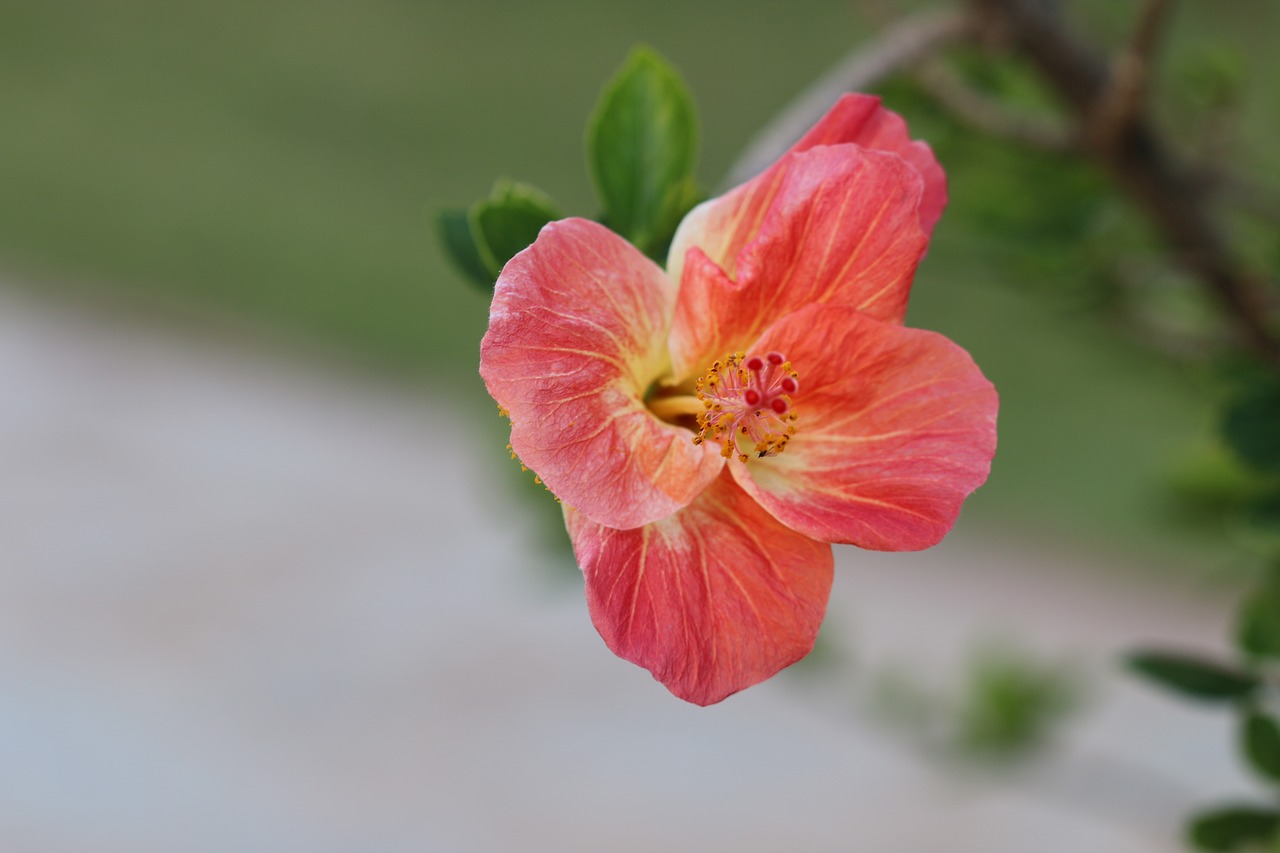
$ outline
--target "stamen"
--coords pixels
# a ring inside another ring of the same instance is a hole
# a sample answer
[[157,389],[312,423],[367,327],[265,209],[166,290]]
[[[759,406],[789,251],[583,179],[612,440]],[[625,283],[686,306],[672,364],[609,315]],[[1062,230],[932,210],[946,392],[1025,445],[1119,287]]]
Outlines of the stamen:
[[[516,452],[510,442],[507,442],[506,447],[511,459],[518,463],[522,472],[528,472],[530,469],[525,465]],[[510,420],[509,411],[499,405],[498,409],[499,415]],[[550,493],[550,489],[535,472],[534,480],[535,484],[542,485]],[[559,503],[561,499],[552,493],[553,498]],[[571,422],[569,426],[574,426]]]
[[711,441],[719,442],[724,458],[736,457],[745,463],[753,452],[757,458],[778,455],[796,431],[790,396],[799,390],[798,376],[782,353],[770,352],[764,356],[736,353],[714,363],[705,376],[696,380],[697,396],[704,408],[698,415],[699,433],[693,439],[695,444]]

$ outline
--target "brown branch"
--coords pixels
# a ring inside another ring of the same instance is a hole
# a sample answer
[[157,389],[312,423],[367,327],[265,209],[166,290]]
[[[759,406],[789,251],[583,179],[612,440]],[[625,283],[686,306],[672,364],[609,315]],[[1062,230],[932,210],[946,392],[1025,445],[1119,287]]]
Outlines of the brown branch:
[[1159,38],[1161,27],[1172,5],[1170,0],[1147,0],[1128,45],[1113,60],[1107,85],[1100,97],[1085,130],[1097,138],[1097,145],[1109,145],[1142,112],[1149,87],[1150,69]]
[[831,106],[844,93],[865,90],[914,63],[943,44],[964,37],[968,21],[967,16],[954,9],[935,9],[911,15],[886,28],[873,42],[859,46],[797,97],[755,137],[731,167],[726,182],[731,187],[759,173],[795,143]]
[[[1148,215],[1179,262],[1203,282],[1255,352],[1280,367],[1280,340],[1268,319],[1273,306],[1264,281],[1240,263],[1209,213],[1212,199],[1204,185],[1174,155],[1141,110],[1121,112],[1124,122],[1106,135],[1086,134],[1089,153],[1105,168],[1125,193]],[[1088,127],[1111,92],[1114,78],[1107,64],[1069,33],[1056,13],[1059,4],[1050,0],[969,0],[981,24],[1010,39],[1070,109],[1083,127]],[[1154,29],[1164,4],[1158,1],[1147,4],[1152,34],[1146,35],[1141,25],[1135,43],[1149,54],[1143,39],[1155,40]]]

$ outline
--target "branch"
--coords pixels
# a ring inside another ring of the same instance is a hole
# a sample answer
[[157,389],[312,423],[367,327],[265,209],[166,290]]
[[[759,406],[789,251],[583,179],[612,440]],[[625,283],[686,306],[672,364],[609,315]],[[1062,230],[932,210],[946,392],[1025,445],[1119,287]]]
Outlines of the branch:
[[941,45],[961,38],[967,31],[968,17],[953,9],[937,9],[911,15],[886,28],[875,40],[854,50],[783,109],[752,141],[731,167],[726,182],[730,186],[741,183],[759,173],[789,149],[830,107],[844,93],[868,89],[895,73],[911,65]]
[[1126,126],[1136,120],[1142,111],[1149,86],[1149,71],[1156,48],[1161,27],[1171,6],[1170,0],[1147,0],[1128,45],[1113,61],[1107,87],[1100,96],[1087,130],[1098,137],[1098,144],[1108,144],[1123,131]]
[[[1271,325],[1272,300],[1265,283],[1236,258],[1209,213],[1212,200],[1208,191],[1188,167],[1174,159],[1170,147],[1140,111],[1129,111],[1113,133],[1086,135],[1090,153],[1107,170],[1118,185],[1149,217],[1181,264],[1203,282],[1255,352],[1280,367],[1280,340]],[[1076,116],[1082,128],[1088,128],[1112,90],[1113,78],[1107,64],[1070,34],[1055,13],[1059,4],[1042,0],[969,0],[981,23],[1010,38]],[[1135,41],[1141,52],[1149,53],[1148,39],[1154,44],[1155,26],[1166,4],[1160,0],[1151,0]]]

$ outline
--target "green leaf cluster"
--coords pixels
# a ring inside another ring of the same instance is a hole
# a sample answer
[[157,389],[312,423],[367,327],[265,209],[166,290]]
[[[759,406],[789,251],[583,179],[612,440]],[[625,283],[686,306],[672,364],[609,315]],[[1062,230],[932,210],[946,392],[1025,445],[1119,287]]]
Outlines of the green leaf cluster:
[[490,287],[508,260],[533,242],[541,228],[549,222],[562,217],[555,204],[545,193],[530,185],[508,180],[498,180],[488,197],[478,201],[468,210],[449,209],[439,213],[438,226],[442,242],[459,271],[471,281],[484,287]]
[[1193,817],[1188,825],[1188,839],[1199,849],[1213,851],[1280,849],[1280,723],[1275,714],[1278,696],[1273,676],[1280,661],[1280,567],[1270,572],[1243,600],[1237,615],[1236,640],[1241,659],[1233,664],[1195,654],[1165,651],[1142,651],[1129,655],[1126,662],[1134,672],[1178,695],[1200,701],[1225,705],[1236,710],[1239,752],[1258,778],[1271,788],[1272,804],[1233,804],[1211,808]]
[[1244,496],[1236,518],[1238,528],[1251,545],[1269,555],[1275,562],[1280,563],[1280,377],[1253,374],[1240,380],[1236,391],[1226,404],[1221,421],[1220,433],[1224,443],[1248,471],[1252,478],[1249,491]]
[[[604,210],[596,219],[620,234],[651,258],[662,260],[681,219],[701,198],[694,176],[698,143],[698,119],[692,98],[680,75],[652,49],[638,46],[605,87],[588,121],[586,136],[587,169]],[[533,242],[544,225],[563,216],[550,196],[527,184],[500,179],[489,196],[466,209],[449,209],[438,213],[437,227],[442,244],[459,272],[471,282],[490,288],[506,262]]]

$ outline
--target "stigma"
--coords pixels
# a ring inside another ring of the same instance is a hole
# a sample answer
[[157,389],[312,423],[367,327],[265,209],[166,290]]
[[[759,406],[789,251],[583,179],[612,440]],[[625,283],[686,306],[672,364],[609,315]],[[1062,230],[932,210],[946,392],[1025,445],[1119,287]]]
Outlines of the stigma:
[[721,443],[721,456],[746,462],[752,454],[759,458],[773,456],[783,451],[796,429],[791,397],[799,388],[798,376],[785,356],[775,351],[762,355],[732,354],[714,363],[703,377],[696,381],[696,393],[704,409],[697,415],[699,432],[693,439],[695,445],[710,441]]

